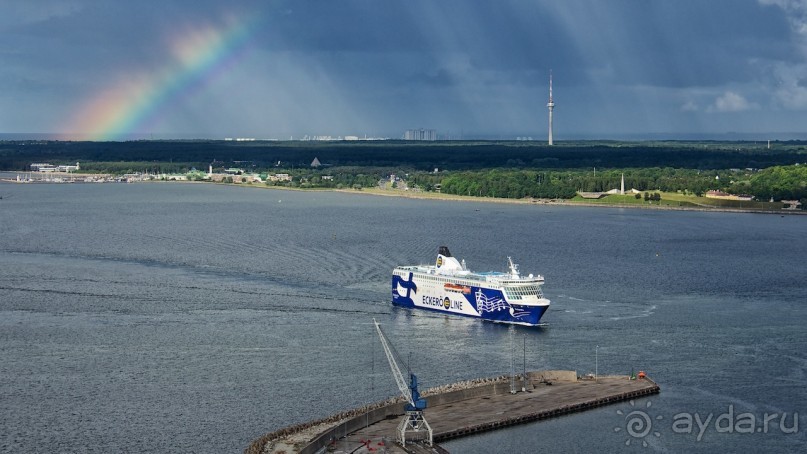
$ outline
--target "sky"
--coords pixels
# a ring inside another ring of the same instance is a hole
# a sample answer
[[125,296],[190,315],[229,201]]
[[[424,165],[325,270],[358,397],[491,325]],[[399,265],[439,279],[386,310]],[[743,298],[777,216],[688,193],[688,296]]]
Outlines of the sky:
[[547,138],[549,77],[553,78],[555,140],[583,138],[682,138],[738,134],[778,140],[807,133],[807,0],[227,0],[141,0],[134,2],[99,0],[0,0],[0,134],[48,134],[84,140],[124,140],[130,138],[237,138],[284,139],[318,135],[401,138],[407,129],[435,129],[441,138]]

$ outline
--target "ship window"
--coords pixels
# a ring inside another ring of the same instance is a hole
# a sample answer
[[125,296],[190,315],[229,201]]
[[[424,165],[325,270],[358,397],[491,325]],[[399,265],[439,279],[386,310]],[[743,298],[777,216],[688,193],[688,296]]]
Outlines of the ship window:
[[528,286],[523,286],[505,287],[504,289],[508,297],[515,299],[522,299],[521,296],[530,296],[537,295],[538,297],[542,297],[540,286],[530,285]]

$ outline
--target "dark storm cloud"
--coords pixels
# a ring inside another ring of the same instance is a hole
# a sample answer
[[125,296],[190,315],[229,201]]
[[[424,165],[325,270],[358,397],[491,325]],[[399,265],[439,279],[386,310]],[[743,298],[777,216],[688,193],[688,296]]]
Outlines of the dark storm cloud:
[[[735,0],[660,2],[615,1],[602,2],[597,11],[590,11],[586,2],[572,2],[573,19],[568,22],[559,21],[551,9],[538,2],[474,2],[442,1],[377,2],[373,1],[290,3],[278,14],[267,14],[263,39],[266,49],[302,52],[345,53],[417,53],[426,65],[439,65],[444,56],[458,53],[470,55],[469,64],[475,69],[501,71],[544,70],[551,66],[570,74],[582,74],[588,68],[606,64],[614,65],[614,77],[625,83],[673,87],[718,85],[727,81],[748,80],[751,76],[747,64],[749,59],[792,60],[799,52],[790,43],[786,18],[777,10],[760,8],[755,2],[739,2]],[[601,46],[608,46],[605,52],[591,51]]]
[[156,67],[166,56],[163,43],[158,42],[165,31],[166,24],[163,18],[146,9],[116,9],[112,2],[91,2],[76,7],[68,13],[49,16],[36,21],[11,25],[3,31],[8,48],[15,54],[6,60],[6,71],[20,77],[29,77],[38,81],[22,90],[31,90],[40,85],[50,85],[59,89],[73,91],[83,86],[86,91],[101,87],[106,79],[128,70]]
[[418,57],[421,65],[437,66],[449,56],[459,54],[468,55],[474,68],[502,70],[531,70],[548,68],[548,62],[574,58],[576,51],[563,40],[553,40],[553,35],[560,36],[562,31],[548,19],[549,12],[531,6],[528,17],[495,2],[472,2],[472,9],[467,2],[439,2],[423,1],[401,2],[354,1],[340,2],[288,3],[288,9],[278,9],[265,15],[260,46],[267,50],[320,54],[356,55],[362,57],[374,54]]
[[429,45],[418,32],[409,12],[403,4],[372,1],[366,2],[287,2],[283,8],[274,8],[263,15],[262,43],[266,49],[301,52],[393,52],[425,50]]
[[[257,19],[247,57],[238,66],[204,87],[192,107],[179,105],[173,110],[183,118],[166,117],[163,129],[190,128],[197,121],[204,125],[236,126],[256,131],[331,131],[352,125],[377,131],[398,131],[417,124],[445,129],[487,128],[491,134],[510,130],[529,131],[544,123],[547,81],[551,69],[555,76],[557,125],[575,123],[579,131],[633,127],[652,131],[667,128],[723,128],[725,123],[714,122],[725,109],[727,98],[736,110],[802,108],[803,80],[800,69],[805,64],[804,37],[794,31],[801,10],[781,0],[379,0],[316,1],[262,0],[113,2],[97,0],[9,1],[0,6],[0,79],[7,93],[0,93],[0,130],[46,130],[56,124],[40,111],[70,111],[86,97],[129,74],[152,74],[174,64],[176,56],[168,44],[182,33],[206,27],[220,27],[233,17]],[[16,108],[25,110],[39,124],[25,125],[9,113],[12,97]],[[778,121],[772,113],[768,128],[778,127]],[[30,100],[23,107],[16,107],[21,97]]]
[[731,82],[745,82],[755,79],[758,70],[749,65],[749,61],[756,59],[797,59],[796,49],[790,44],[789,34],[783,16],[774,11],[762,10],[754,3],[731,1],[676,1],[674,7],[668,2],[646,4],[647,10],[629,23],[627,35],[635,38],[628,43],[628,48],[635,53],[638,70],[626,67],[622,73],[626,82],[673,87],[702,86],[715,86]]

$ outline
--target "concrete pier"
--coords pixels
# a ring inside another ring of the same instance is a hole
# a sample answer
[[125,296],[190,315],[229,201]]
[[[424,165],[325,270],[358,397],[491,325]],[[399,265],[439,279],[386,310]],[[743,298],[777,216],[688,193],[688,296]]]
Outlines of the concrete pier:
[[376,452],[441,454],[447,452],[435,443],[467,435],[540,420],[658,393],[661,389],[649,378],[632,380],[627,376],[601,376],[596,379],[579,379],[574,371],[540,371],[528,373],[526,379],[516,380],[516,394],[511,393],[511,380],[508,376],[455,384],[428,390],[423,393],[429,404],[423,414],[433,429],[435,447],[429,447],[418,444],[408,444],[405,448],[395,443],[397,426],[403,411],[403,401],[381,403],[346,413],[335,420],[313,422],[297,429],[290,428],[266,435],[253,442],[245,452],[249,454],[291,452],[312,454],[326,448],[330,452],[372,453]]

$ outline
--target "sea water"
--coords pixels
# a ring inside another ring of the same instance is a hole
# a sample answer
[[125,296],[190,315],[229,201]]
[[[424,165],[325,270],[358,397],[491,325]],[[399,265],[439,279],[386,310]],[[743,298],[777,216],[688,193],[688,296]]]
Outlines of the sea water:
[[[732,213],[663,211],[419,200],[326,192],[298,192],[205,184],[154,183],[150,184],[0,184],[0,452],[239,452],[263,433],[397,395],[397,390],[371,322],[375,317],[425,387],[534,369],[572,369],[581,375],[647,373],[662,387],[657,396],[444,443],[455,453],[566,451],[664,451],[677,452],[798,451],[804,446],[807,429],[807,329],[807,265],[807,217]],[[516,327],[395,308],[390,304],[390,272],[397,265],[431,263],[442,244],[474,271],[505,271],[509,255],[525,273],[545,275],[544,293],[553,302],[540,328]]]

